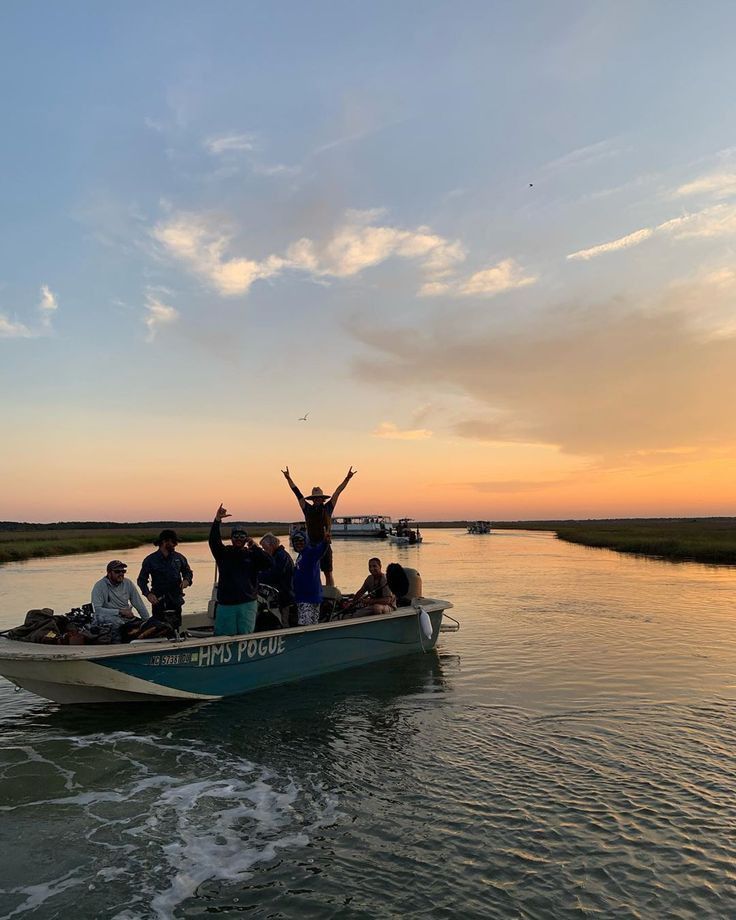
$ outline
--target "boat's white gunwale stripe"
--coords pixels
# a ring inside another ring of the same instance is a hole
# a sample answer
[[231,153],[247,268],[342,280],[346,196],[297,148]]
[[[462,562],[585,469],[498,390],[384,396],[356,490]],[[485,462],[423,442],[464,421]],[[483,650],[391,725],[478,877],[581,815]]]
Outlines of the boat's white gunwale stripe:
[[389,614],[349,619],[293,628],[230,636],[196,637],[180,641],[164,640],[149,643],[102,646],[39,646],[35,644],[18,642],[0,638],[0,661],[17,659],[34,660],[86,660],[129,656],[149,652],[159,652],[163,649],[177,650],[244,640],[257,640],[277,636],[292,636],[326,630],[335,630],[360,624],[416,616],[420,606],[429,613],[452,608],[451,602],[427,598],[418,606],[401,608]]

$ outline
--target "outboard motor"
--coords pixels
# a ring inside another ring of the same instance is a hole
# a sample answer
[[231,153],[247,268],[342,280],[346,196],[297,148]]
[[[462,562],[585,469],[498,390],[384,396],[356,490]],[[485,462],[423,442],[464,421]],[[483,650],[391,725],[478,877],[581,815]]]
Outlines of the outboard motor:
[[412,600],[423,597],[423,587],[421,575],[415,568],[405,567],[403,569],[409,581],[408,597]]

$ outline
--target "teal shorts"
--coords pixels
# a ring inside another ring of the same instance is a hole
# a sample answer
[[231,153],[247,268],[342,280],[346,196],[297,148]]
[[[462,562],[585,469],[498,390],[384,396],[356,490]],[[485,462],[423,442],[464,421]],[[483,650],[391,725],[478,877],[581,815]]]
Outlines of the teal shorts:
[[217,604],[215,622],[214,635],[234,635],[249,634],[254,632],[257,612],[257,600],[239,604],[229,605]]

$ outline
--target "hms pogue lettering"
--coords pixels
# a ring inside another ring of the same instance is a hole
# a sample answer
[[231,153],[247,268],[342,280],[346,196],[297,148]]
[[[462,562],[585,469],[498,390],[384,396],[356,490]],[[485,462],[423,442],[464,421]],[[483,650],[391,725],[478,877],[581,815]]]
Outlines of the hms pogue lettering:
[[236,642],[217,644],[202,647],[199,651],[199,666],[208,666],[225,665],[232,662],[239,663],[245,660],[266,658],[280,654],[284,651],[285,641],[283,637],[273,636],[268,638],[244,640]]

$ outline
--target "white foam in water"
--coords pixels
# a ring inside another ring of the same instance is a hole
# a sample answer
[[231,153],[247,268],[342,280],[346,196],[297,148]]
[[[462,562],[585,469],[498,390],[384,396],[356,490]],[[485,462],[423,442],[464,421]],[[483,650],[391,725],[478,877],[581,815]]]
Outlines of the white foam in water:
[[77,875],[78,870],[74,870],[61,877],[41,884],[11,889],[9,893],[26,895],[26,899],[9,913],[2,915],[4,920],[9,920],[9,918],[33,911],[50,899],[59,895],[71,888],[85,884],[84,880]]
[[[98,772],[95,788],[82,788],[78,777],[64,784],[71,794],[16,803],[0,811],[15,811],[23,821],[33,821],[36,810],[46,818],[59,809],[71,814],[69,831],[77,840],[75,852],[69,858],[82,861],[55,879],[31,886],[20,886],[5,892],[25,897],[7,917],[30,913],[42,906],[65,914],[72,907],[67,890],[76,886],[126,905],[116,916],[116,920],[154,916],[166,920],[206,882],[239,882],[248,877],[254,865],[272,860],[284,849],[304,848],[316,830],[337,818],[336,803],[317,782],[307,788],[244,760],[215,755],[208,749],[172,743],[157,737],[121,732],[113,734],[63,739],[68,748],[97,747]],[[24,751],[29,760],[46,760],[36,752]],[[60,737],[52,739],[58,759]],[[133,880],[135,895],[129,892]]]
[[[292,782],[284,792],[278,792],[263,779],[249,784],[236,780],[229,782],[195,783],[164,793],[159,800],[159,807],[172,809],[177,818],[177,838],[162,847],[174,875],[168,888],[154,897],[151,906],[158,917],[169,918],[175,907],[194,894],[203,881],[234,880],[244,877],[254,864],[273,859],[279,849],[305,846],[310,839],[306,832],[292,830],[295,819],[294,807],[299,791]],[[217,801],[224,803],[222,808],[212,808]],[[274,838],[280,830],[282,835]]]

